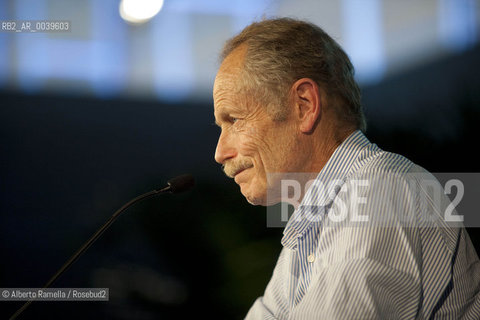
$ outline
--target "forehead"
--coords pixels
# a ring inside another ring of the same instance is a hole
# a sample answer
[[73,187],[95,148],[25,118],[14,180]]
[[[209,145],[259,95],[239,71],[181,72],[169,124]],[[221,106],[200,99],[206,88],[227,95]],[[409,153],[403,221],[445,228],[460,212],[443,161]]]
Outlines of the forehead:
[[223,61],[216,76],[213,91],[215,115],[216,117],[220,114],[231,112],[231,109],[237,109],[241,107],[238,103],[240,98],[239,91],[239,80],[242,70],[247,49],[247,45],[241,45],[230,53]]
[[248,49],[248,46],[245,44],[241,44],[227,55],[221,64],[218,72],[232,73],[242,69],[243,68]]
[[214,92],[214,99],[216,94],[223,89],[228,89],[232,90],[236,84],[242,72],[247,51],[247,47],[246,44],[242,44],[231,52],[223,61],[220,66],[215,80],[213,94]]
[[248,112],[248,106],[247,102],[245,98],[235,87],[235,83],[234,79],[223,80],[219,80],[218,77],[215,83],[214,92],[214,115],[216,123],[219,124],[225,119],[234,114],[238,116],[243,115]]
[[236,48],[223,60],[221,65],[215,78],[215,83],[213,89],[213,95],[221,88],[230,85],[235,85],[237,80],[240,76],[245,64],[245,58],[247,54],[248,48],[246,44],[242,44]]

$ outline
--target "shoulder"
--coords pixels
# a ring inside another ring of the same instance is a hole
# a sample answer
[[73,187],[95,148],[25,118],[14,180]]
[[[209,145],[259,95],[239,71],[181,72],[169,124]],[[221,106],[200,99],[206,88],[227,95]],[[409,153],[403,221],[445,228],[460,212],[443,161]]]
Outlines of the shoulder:
[[356,162],[356,167],[355,174],[359,175],[366,174],[364,175],[373,174],[406,174],[416,165],[407,158],[399,154],[382,150],[376,144],[372,144],[364,149],[363,149]]

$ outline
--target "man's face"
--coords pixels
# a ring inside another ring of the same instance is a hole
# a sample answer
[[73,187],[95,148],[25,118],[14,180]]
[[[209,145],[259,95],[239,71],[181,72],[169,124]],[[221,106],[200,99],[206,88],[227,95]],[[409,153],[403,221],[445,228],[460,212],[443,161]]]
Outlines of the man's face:
[[222,64],[216,78],[214,86],[214,111],[216,122],[220,127],[221,131],[215,155],[215,160],[224,166],[224,170],[228,177],[232,177],[240,187],[242,193],[251,204],[267,205],[267,191],[269,186],[267,182],[267,173],[287,172],[295,168],[295,131],[296,133],[294,120],[274,121],[266,111],[265,107],[256,102],[255,98],[239,92],[235,85],[240,74],[242,57],[242,52],[238,52],[239,48],[229,55]]

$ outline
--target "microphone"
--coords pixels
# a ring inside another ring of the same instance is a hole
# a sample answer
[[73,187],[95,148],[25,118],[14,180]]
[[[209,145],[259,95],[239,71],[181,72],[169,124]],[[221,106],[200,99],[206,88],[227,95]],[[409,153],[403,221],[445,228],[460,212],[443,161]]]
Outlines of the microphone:
[[[165,191],[168,191],[172,193],[180,193],[188,190],[194,186],[194,179],[191,175],[187,174],[184,174],[171,179],[167,182],[168,186],[167,186]],[[161,191],[165,189],[165,188],[161,190]]]
[[[154,190],[141,195],[131,200],[124,205],[113,214],[108,221],[95,232],[78,250],[52,277],[44,286],[43,289],[49,288],[85,251],[103,234],[118,217],[121,213],[134,204],[147,198],[154,196],[158,194],[169,193],[175,194],[187,191],[194,186],[194,178],[189,174],[184,174],[171,179],[167,181],[167,186],[158,190]],[[29,300],[10,317],[10,320],[16,319],[34,300]]]

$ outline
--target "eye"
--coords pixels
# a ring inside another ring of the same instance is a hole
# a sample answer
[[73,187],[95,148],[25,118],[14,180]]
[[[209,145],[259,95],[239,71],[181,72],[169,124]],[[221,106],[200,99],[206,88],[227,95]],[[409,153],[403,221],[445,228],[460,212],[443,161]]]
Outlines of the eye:
[[240,119],[233,117],[232,116],[230,121],[234,124],[235,123]]

